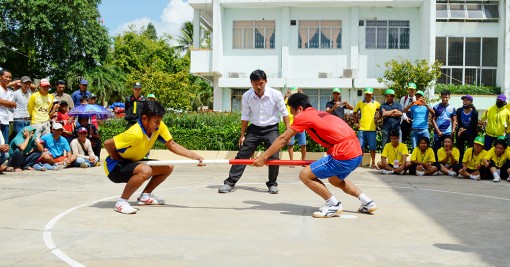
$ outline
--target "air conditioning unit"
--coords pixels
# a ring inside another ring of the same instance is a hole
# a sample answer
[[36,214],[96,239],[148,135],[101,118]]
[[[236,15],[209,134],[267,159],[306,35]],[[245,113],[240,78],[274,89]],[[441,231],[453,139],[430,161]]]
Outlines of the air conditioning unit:
[[358,70],[356,69],[344,69],[343,72],[343,78],[357,78],[358,74]]
[[245,78],[245,74],[240,72],[229,72],[229,78]]
[[319,73],[318,77],[321,78],[333,78],[333,73],[323,72],[319,72]]

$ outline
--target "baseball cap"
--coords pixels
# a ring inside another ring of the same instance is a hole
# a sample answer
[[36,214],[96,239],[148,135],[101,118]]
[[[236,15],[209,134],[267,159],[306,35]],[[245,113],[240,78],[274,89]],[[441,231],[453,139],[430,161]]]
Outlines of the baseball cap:
[[468,100],[473,101],[473,97],[468,94],[466,95],[462,97],[461,96],[461,100],[467,99]]
[[340,93],[341,95],[341,89],[337,87],[333,88],[332,92],[335,93]]
[[51,86],[50,83],[48,79],[41,79],[40,84],[40,86]]
[[82,85],[88,85],[88,81],[86,79],[82,79],[82,81],[81,79],[79,84]]
[[32,82],[30,78],[31,77],[26,76],[22,76],[20,80],[21,80],[22,83],[28,82]]
[[77,130],[78,133],[84,132],[88,132],[86,128],[84,127],[79,127]]
[[479,144],[483,146],[484,144],[484,137],[480,136],[478,136],[474,139],[474,143]]
[[424,96],[424,92],[421,90],[419,90],[415,93],[418,95]]
[[502,100],[500,101],[506,102],[506,96],[504,94],[500,94],[499,96],[498,94],[497,100]]
[[505,140],[506,142],[506,136],[499,136],[498,135],[497,140]]
[[395,91],[392,89],[387,89],[384,94],[387,95],[395,95]]
[[147,98],[156,98],[154,94],[149,94],[148,93]]
[[140,82],[136,82],[133,84],[133,88],[142,88],[142,86]]
[[374,89],[370,87],[368,87],[364,89],[364,93],[367,94],[373,94]]
[[417,89],[417,85],[414,83],[410,82],[407,87],[407,89]]
[[63,129],[63,127],[61,123],[54,123],[52,127],[54,130]]

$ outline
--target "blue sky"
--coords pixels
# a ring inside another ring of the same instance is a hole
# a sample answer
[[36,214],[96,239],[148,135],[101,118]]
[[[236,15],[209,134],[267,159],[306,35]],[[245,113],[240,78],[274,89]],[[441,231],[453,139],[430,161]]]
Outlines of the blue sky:
[[160,37],[163,33],[167,33],[175,37],[180,34],[180,28],[183,23],[193,19],[193,13],[192,8],[188,5],[187,1],[179,0],[103,0],[99,7],[104,25],[109,29],[109,34],[113,36],[120,34],[128,29],[129,25],[134,25],[138,29],[143,26],[146,26],[150,21],[154,24]]

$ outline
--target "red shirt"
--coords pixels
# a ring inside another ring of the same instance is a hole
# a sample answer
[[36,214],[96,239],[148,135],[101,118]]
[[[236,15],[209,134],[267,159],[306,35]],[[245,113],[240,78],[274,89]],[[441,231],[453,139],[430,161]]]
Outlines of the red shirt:
[[[66,131],[73,132],[73,125],[69,121],[70,115],[69,117],[68,113],[64,113],[58,112],[56,122],[61,123]],[[72,134],[69,135],[65,133],[62,135],[67,136],[72,136]]]
[[294,117],[294,122],[290,127],[294,130],[301,132],[305,130],[315,142],[328,149],[327,154],[338,160],[349,160],[362,155],[361,146],[354,132],[348,124],[338,117],[326,112],[318,111],[311,107],[309,107]]

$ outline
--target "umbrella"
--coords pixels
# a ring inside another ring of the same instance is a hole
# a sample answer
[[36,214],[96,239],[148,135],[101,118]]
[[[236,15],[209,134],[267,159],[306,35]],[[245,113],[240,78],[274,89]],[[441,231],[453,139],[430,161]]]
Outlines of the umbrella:
[[80,116],[91,117],[95,115],[99,119],[105,119],[114,116],[111,111],[101,106],[97,105],[85,104],[87,105],[81,105],[72,109],[69,113],[70,116]]

